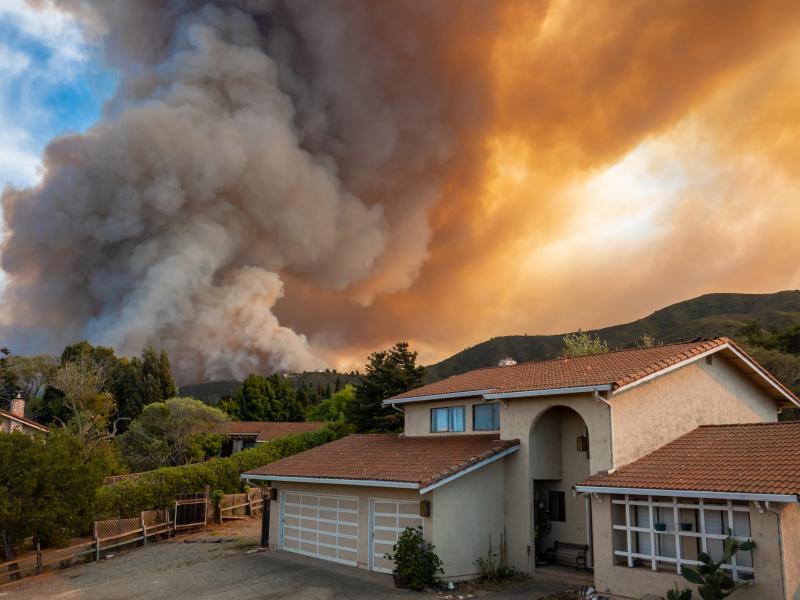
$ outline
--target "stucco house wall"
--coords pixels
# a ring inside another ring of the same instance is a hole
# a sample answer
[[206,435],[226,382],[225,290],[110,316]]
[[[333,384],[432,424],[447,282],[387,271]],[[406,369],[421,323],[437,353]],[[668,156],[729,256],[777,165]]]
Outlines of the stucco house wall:
[[[520,439],[520,450],[505,459],[505,487],[508,551],[508,564],[524,572],[533,572],[534,567],[532,542],[533,538],[533,490],[532,467],[535,461],[536,445],[531,439],[531,434],[539,418],[552,407],[567,407],[578,413],[588,428],[590,452],[589,466],[590,474],[609,469],[611,464],[610,445],[610,421],[607,406],[589,394],[578,395],[513,399],[508,402],[508,409],[501,409],[501,439]],[[539,448],[540,453],[548,452],[546,448]]]
[[[577,437],[586,434],[586,425],[578,414],[568,409],[554,409],[546,412],[538,422],[532,438],[533,458],[534,493],[545,497],[550,490],[564,492],[566,521],[551,521],[550,531],[542,535],[543,549],[550,547],[557,541],[588,545],[587,514],[586,498],[582,495],[572,493],[572,485],[589,477],[589,462],[584,451],[578,451],[576,445]],[[549,436],[540,435],[546,431],[551,436],[553,431],[558,433],[557,446],[546,443]],[[546,465],[545,457],[553,457],[560,464],[556,474],[552,464]],[[550,422],[553,416],[555,423]]]
[[800,504],[790,504],[785,506],[780,515],[781,536],[780,536],[783,561],[785,596],[787,600],[800,600]]
[[[653,571],[646,567],[630,567],[614,564],[612,537],[612,514],[610,496],[603,494],[592,498],[595,567],[594,572],[595,585],[600,592],[638,598],[646,594],[653,594],[660,597],[677,584],[680,589],[692,586],[675,571]],[[736,598],[742,600],[784,600],[784,581],[782,565],[782,552],[779,536],[778,515],[766,511],[762,514],[751,508],[750,513],[751,535],[756,544],[753,554],[753,565],[756,585],[736,591]]]
[[[473,404],[486,404],[479,398],[472,398],[461,398],[453,400],[448,400],[425,402],[414,402],[404,405],[403,409],[405,414],[404,425],[404,434],[409,437],[420,436],[463,435],[493,433],[489,431],[473,431]],[[439,407],[449,407],[452,406],[465,406],[465,432],[457,432],[435,433],[431,432],[431,409]],[[501,408],[501,422],[503,417]]]
[[479,556],[486,557],[491,539],[492,550],[500,556],[500,541],[505,538],[504,497],[504,471],[503,462],[506,458],[492,463],[434,490],[432,507],[433,533],[431,539],[439,556],[443,560],[446,578],[464,579],[480,573],[474,562]]
[[775,401],[753,383],[722,356],[714,355],[710,365],[701,359],[612,396],[610,400],[613,406],[613,431],[615,462],[617,468],[628,464],[701,425],[755,422],[773,422],[777,420],[777,409]]

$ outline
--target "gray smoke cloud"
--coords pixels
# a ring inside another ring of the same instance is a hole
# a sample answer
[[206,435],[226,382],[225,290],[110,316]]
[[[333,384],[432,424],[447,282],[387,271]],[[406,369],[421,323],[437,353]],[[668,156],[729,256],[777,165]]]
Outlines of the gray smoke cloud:
[[43,182],[28,189],[6,189],[2,197],[6,232],[2,249],[2,265],[7,277],[2,338],[17,353],[56,351],[84,337],[130,356],[149,343],[168,349],[181,380],[241,377],[255,370],[304,370],[322,365],[304,335],[282,325],[274,313],[287,274],[320,288],[351,291],[354,302],[369,303],[378,295],[403,289],[413,282],[425,258],[430,235],[429,212],[441,194],[439,179],[431,174],[451,157],[454,141],[444,122],[435,73],[424,66],[425,42],[413,34],[413,19],[423,10],[432,22],[446,17],[437,7],[398,4],[397,14],[378,14],[370,3],[241,1],[226,2],[118,0],[93,2],[65,1],[60,5],[77,16],[102,47],[108,63],[119,71],[120,84],[101,121],[85,133],[56,139],[45,149]]

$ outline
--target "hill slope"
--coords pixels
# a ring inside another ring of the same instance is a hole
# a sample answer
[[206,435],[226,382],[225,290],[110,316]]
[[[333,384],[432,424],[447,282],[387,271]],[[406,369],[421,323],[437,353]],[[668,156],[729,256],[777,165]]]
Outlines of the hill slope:
[[[635,346],[644,334],[652,335],[658,343],[676,342],[702,337],[728,336],[736,339],[743,327],[755,323],[765,330],[772,332],[784,331],[800,325],[800,289],[769,294],[744,294],[716,293],[681,302],[659,310],[648,316],[630,323],[590,331],[607,341],[612,350]],[[468,348],[428,368],[426,380],[430,382],[478,368],[497,365],[501,359],[508,356],[520,362],[557,357],[563,348],[562,335],[499,336]]]

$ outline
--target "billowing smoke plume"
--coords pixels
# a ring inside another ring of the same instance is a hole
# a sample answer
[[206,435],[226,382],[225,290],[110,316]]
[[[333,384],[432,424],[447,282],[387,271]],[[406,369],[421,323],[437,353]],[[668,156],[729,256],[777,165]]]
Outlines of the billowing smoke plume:
[[[402,289],[413,281],[428,248],[428,211],[442,193],[435,173],[451,157],[454,140],[448,135],[434,66],[424,62],[432,54],[413,26],[414,18],[429,11],[418,5],[372,15],[368,3],[230,1],[65,2],[103,46],[108,62],[120,72],[120,85],[102,120],[84,135],[72,135],[52,142],[45,152],[43,181],[37,187],[3,193],[6,232],[1,262],[9,281],[3,303],[10,320],[4,333],[15,352],[54,350],[84,337],[131,355],[150,342],[169,350],[183,379],[240,376],[255,370],[296,370],[320,366],[305,337],[280,324],[272,309],[284,292],[282,278],[287,274],[320,289],[352,290],[352,302],[369,303],[375,295]],[[436,26],[436,9],[425,17],[429,26]]]
[[121,79],[101,121],[85,134],[58,139],[47,148],[41,185],[3,193],[6,229],[1,264],[8,277],[0,341],[17,352],[54,351],[83,337],[133,355],[147,342],[169,349],[183,381],[241,375],[254,370],[294,370],[339,361],[357,365],[371,349],[407,338],[428,362],[499,333],[553,333],[634,319],[662,305],[710,291],[765,291],[800,286],[796,232],[800,226],[800,145],[792,124],[800,122],[800,3],[790,0],[760,2],[616,0],[60,0],[59,4],[80,19]]

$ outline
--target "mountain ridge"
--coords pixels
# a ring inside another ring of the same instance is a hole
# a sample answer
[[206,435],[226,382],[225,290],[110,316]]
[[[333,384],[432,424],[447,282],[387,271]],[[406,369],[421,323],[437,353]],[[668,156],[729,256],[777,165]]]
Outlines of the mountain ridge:
[[[630,322],[586,331],[605,340],[611,349],[623,349],[636,346],[644,335],[654,336],[656,343],[672,343],[703,337],[727,336],[735,339],[742,337],[743,328],[755,325],[769,332],[777,332],[800,326],[800,290],[787,290],[767,294],[711,293],[663,307],[644,317]],[[479,368],[495,366],[504,358],[509,357],[519,362],[556,358],[563,350],[563,334],[498,336],[465,349],[439,362],[427,367],[426,382],[431,382]]]

